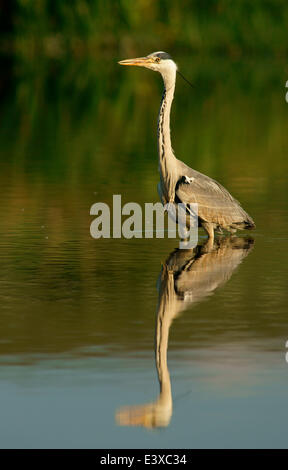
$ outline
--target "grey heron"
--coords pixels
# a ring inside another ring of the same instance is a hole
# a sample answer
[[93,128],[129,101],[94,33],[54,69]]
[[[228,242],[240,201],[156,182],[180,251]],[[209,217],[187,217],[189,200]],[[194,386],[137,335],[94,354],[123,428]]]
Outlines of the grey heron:
[[159,51],[143,57],[119,61],[120,65],[144,67],[161,73],[164,83],[164,89],[160,107],[158,122],[158,145],[160,180],[158,187],[158,192],[163,205],[170,204],[176,205],[180,203],[188,205],[194,203],[198,203],[198,225],[203,227],[212,243],[214,239],[214,231],[220,231],[225,230],[233,234],[237,229],[252,229],[256,227],[253,220],[244,210],[236,199],[220,184],[215,180],[191,168],[175,157],[171,144],[170,129],[170,113],[175,89],[177,66],[169,54]]
[[253,238],[228,237],[218,239],[214,244],[212,250],[207,248],[209,240],[203,246],[199,245],[193,250],[176,249],[171,253],[162,267],[158,280],[158,300],[155,335],[155,359],[160,387],[160,393],[155,401],[139,405],[125,406],[117,410],[116,417],[118,424],[125,426],[143,426],[147,428],[163,427],[169,425],[173,410],[173,401],[170,377],[167,360],[168,345],[170,328],[174,320],[187,309],[207,299],[219,288],[227,283],[237,268],[251,251],[254,245]]

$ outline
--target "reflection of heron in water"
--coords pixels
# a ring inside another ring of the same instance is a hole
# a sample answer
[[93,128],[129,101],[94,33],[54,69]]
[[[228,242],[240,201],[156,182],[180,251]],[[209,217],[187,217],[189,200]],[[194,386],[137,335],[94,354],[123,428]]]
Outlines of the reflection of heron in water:
[[202,246],[198,246],[192,250],[176,250],[171,253],[162,268],[159,278],[159,298],[157,310],[155,345],[155,357],[160,387],[160,393],[156,401],[148,404],[123,407],[116,412],[117,424],[129,426],[143,426],[149,428],[168,426],[172,415],[172,398],[170,377],[167,362],[167,356],[169,329],[174,319],[181,312],[193,304],[203,300],[215,291],[214,290],[228,281],[237,267],[252,249],[255,240],[242,238],[228,238],[218,239],[211,251],[207,251],[208,242]]
[[164,83],[164,90],[159,113],[158,126],[158,139],[160,182],[158,186],[158,190],[161,200],[164,205],[168,204],[174,207],[181,203],[187,205],[194,203],[198,203],[198,222],[205,230],[210,238],[214,239],[214,230],[222,232],[222,228],[232,233],[239,229],[251,229],[255,227],[254,221],[243,209],[240,205],[223,186],[211,178],[194,170],[175,157],[171,144],[170,133],[170,112],[173,99],[176,80],[177,67],[170,55],[164,52],[155,52],[145,57],[125,60],[118,62],[123,65],[144,67],[161,73]]

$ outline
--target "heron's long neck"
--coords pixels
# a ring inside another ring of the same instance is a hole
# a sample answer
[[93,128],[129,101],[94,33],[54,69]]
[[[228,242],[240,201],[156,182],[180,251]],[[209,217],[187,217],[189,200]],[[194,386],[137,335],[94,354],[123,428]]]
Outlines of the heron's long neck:
[[158,122],[158,141],[159,163],[159,167],[163,189],[166,197],[168,201],[172,199],[174,190],[173,170],[176,168],[174,163],[176,159],[172,151],[170,132],[170,117],[171,107],[174,95],[175,85],[175,77],[173,77],[168,80],[164,78],[164,89],[160,107]]
[[158,402],[172,410],[172,397],[170,376],[167,363],[167,355],[169,334],[169,330],[174,317],[175,305],[174,277],[172,273],[168,273],[166,266],[162,275],[157,314],[155,342],[155,354],[156,364],[160,386],[160,394]]

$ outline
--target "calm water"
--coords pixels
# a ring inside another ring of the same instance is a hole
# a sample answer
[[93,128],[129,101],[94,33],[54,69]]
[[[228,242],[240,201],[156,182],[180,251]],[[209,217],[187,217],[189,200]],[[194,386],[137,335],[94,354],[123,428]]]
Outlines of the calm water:
[[196,84],[196,92],[178,80],[172,119],[172,134],[176,155],[193,167],[217,179],[229,189],[256,221],[257,229],[252,234],[239,233],[239,239],[219,241],[212,252],[205,252],[205,233],[199,230],[199,246],[195,252],[178,252],[178,239],[92,239],[88,230],[93,219],[89,214],[91,205],[99,201],[111,204],[113,194],[121,194],[123,202],[135,201],[141,204],[158,201],[157,186],[156,120],[161,91],[161,79],[150,71],[117,69],[116,58],[65,63],[55,61],[32,64],[11,63],[6,72],[1,114],[0,205],[0,306],[0,399],[1,403],[0,446],[6,448],[57,447],[130,448],[287,447],[287,400],[288,366],[286,360],[288,333],[287,311],[288,237],[287,131],[288,114],[283,63],[247,60],[239,62],[183,57],[178,60],[182,70]]

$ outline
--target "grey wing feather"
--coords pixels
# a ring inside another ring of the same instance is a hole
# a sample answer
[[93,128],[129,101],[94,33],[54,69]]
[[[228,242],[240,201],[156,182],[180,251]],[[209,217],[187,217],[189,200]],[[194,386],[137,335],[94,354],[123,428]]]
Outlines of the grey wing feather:
[[[254,221],[244,210],[236,199],[220,184],[216,181],[192,169],[179,160],[180,169],[183,176],[178,179],[175,192],[177,198],[181,202],[186,204],[193,203],[198,203],[198,215],[201,220],[207,222],[226,228],[232,227],[239,228],[251,228],[255,227]],[[191,183],[186,183],[184,175],[192,179]]]
[[214,246],[213,251],[206,253],[204,252],[194,260],[193,264],[182,269],[175,282],[175,287],[179,294],[190,296],[191,300],[196,301],[200,300],[211,294],[217,288],[228,281],[237,267],[253,248],[254,241],[250,239],[238,238],[234,239],[228,238],[220,241],[218,246]]

